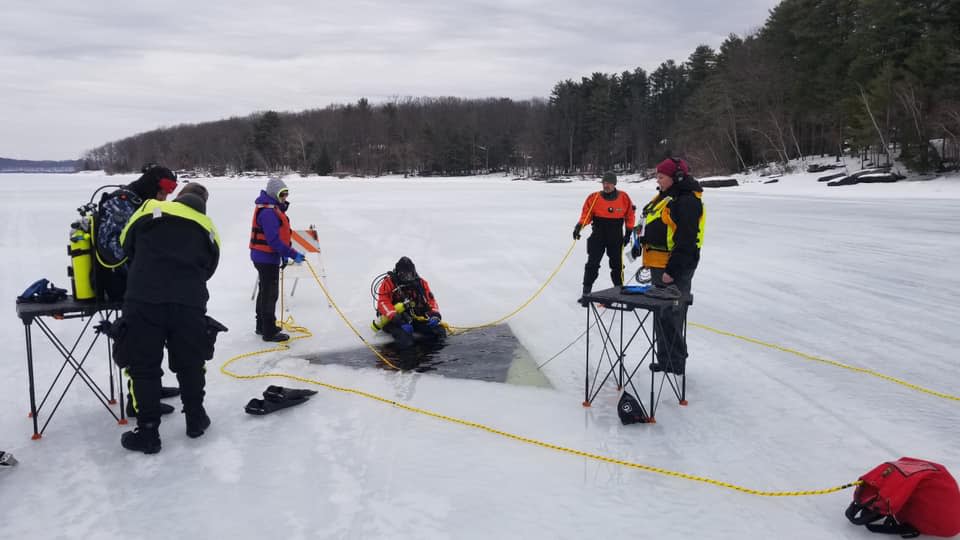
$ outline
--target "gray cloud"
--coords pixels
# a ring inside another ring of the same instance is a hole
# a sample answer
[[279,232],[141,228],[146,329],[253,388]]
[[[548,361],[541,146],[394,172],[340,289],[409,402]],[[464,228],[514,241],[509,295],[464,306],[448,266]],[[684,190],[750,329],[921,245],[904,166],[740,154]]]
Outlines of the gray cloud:
[[71,158],[104,142],[165,125],[199,122],[266,109],[297,110],[367,97],[376,100],[396,96],[501,96],[519,98],[548,95],[555,82],[601,72],[618,72],[639,67],[651,70],[668,58],[683,61],[700,42],[717,47],[729,33],[742,33],[761,27],[776,0],[746,0],[742,2],[677,1],[670,5],[654,0],[579,2],[568,0],[472,0],[463,2],[359,0],[347,2],[291,1],[278,5],[260,1],[84,2],[55,0],[17,3],[5,7],[0,32],[0,156],[33,159]]

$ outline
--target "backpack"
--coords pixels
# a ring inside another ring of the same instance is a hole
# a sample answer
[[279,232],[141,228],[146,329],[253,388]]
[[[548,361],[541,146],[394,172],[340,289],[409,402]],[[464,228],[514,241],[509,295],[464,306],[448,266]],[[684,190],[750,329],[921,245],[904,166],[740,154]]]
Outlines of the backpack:
[[126,260],[126,256],[120,243],[120,234],[134,212],[139,208],[143,201],[136,193],[122,187],[112,192],[103,194],[97,208],[94,220],[95,227],[94,236],[98,265],[111,269],[122,265]]
[[[915,458],[903,457],[896,461],[883,463],[860,477],[861,483],[855,491],[852,502],[845,512],[846,517],[855,525],[865,525],[872,533],[900,534],[903,538],[912,538],[922,534],[949,537],[960,534],[960,491],[955,480],[943,465]],[[882,519],[883,523],[873,523]]]
[[[72,225],[72,231],[87,233],[92,244],[84,253],[92,252],[90,265],[80,269],[73,269],[71,277],[76,280],[78,274],[93,291],[89,295],[99,301],[122,301],[126,288],[126,256],[120,243],[120,235],[128,220],[139,207],[142,201],[138,195],[124,186],[114,185],[106,185],[98,188],[91,196],[89,201],[78,209],[81,219]],[[112,191],[102,193],[99,202],[94,202],[96,196],[108,188],[117,188]]]
[[632,395],[628,392],[624,391],[618,403],[618,415],[623,425],[627,425],[637,423],[649,423],[650,419],[643,405]]

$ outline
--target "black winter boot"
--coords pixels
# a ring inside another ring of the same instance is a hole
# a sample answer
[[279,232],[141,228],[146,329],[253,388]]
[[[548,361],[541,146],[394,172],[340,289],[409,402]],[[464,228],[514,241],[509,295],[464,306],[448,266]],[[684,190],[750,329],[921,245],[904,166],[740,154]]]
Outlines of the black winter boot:
[[161,441],[159,437],[159,423],[150,422],[137,426],[134,430],[123,433],[121,437],[121,445],[125,448],[132,451],[139,451],[148,454],[153,454],[158,453],[161,449]]
[[205,433],[205,430],[209,428],[211,424],[211,421],[202,406],[199,411],[192,413],[183,412],[186,416],[186,435],[191,438],[197,438],[201,436]]
[[278,332],[272,335],[263,335],[262,340],[266,342],[283,342],[288,341],[291,337],[287,334],[282,332]]
[[161,394],[160,399],[166,399],[174,397],[179,396],[181,392],[179,387],[173,387],[161,386]]
[[581,304],[581,306],[585,307],[589,305],[589,301],[585,300],[584,297],[590,294],[592,290],[592,286],[583,285],[583,289],[581,298],[577,301]]

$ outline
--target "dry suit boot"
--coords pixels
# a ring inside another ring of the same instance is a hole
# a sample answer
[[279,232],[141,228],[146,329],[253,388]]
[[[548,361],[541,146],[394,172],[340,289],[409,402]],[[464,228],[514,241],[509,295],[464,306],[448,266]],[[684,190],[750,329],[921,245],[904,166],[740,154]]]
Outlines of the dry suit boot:
[[271,335],[263,335],[262,340],[266,342],[283,342],[288,341],[291,337],[287,334],[282,332],[278,332]]
[[202,407],[198,411],[189,413],[184,411],[186,418],[186,435],[191,438],[197,438],[203,435],[207,429],[211,426],[211,420]]
[[591,293],[592,287],[588,286],[584,286],[582,291],[582,295],[578,301],[582,307],[587,307],[590,302],[583,298]]
[[128,450],[142,452],[145,454],[153,454],[158,453],[161,449],[161,442],[158,429],[160,423],[151,422],[136,426],[134,430],[123,433],[121,437],[121,445]]

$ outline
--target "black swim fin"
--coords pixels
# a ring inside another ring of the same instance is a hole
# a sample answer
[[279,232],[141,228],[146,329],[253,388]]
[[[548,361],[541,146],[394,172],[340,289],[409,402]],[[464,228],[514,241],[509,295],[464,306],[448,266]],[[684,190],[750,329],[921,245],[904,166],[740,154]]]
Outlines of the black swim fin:
[[301,398],[308,398],[318,393],[316,390],[302,389],[294,389],[271,385],[264,390],[263,395],[266,400],[275,401],[295,400]]
[[245,411],[249,414],[254,415],[264,415],[272,413],[282,409],[301,404],[309,400],[305,396],[297,399],[290,399],[279,401],[274,401],[267,399],[259,399],[255,398],[251,399],[245,407]]

